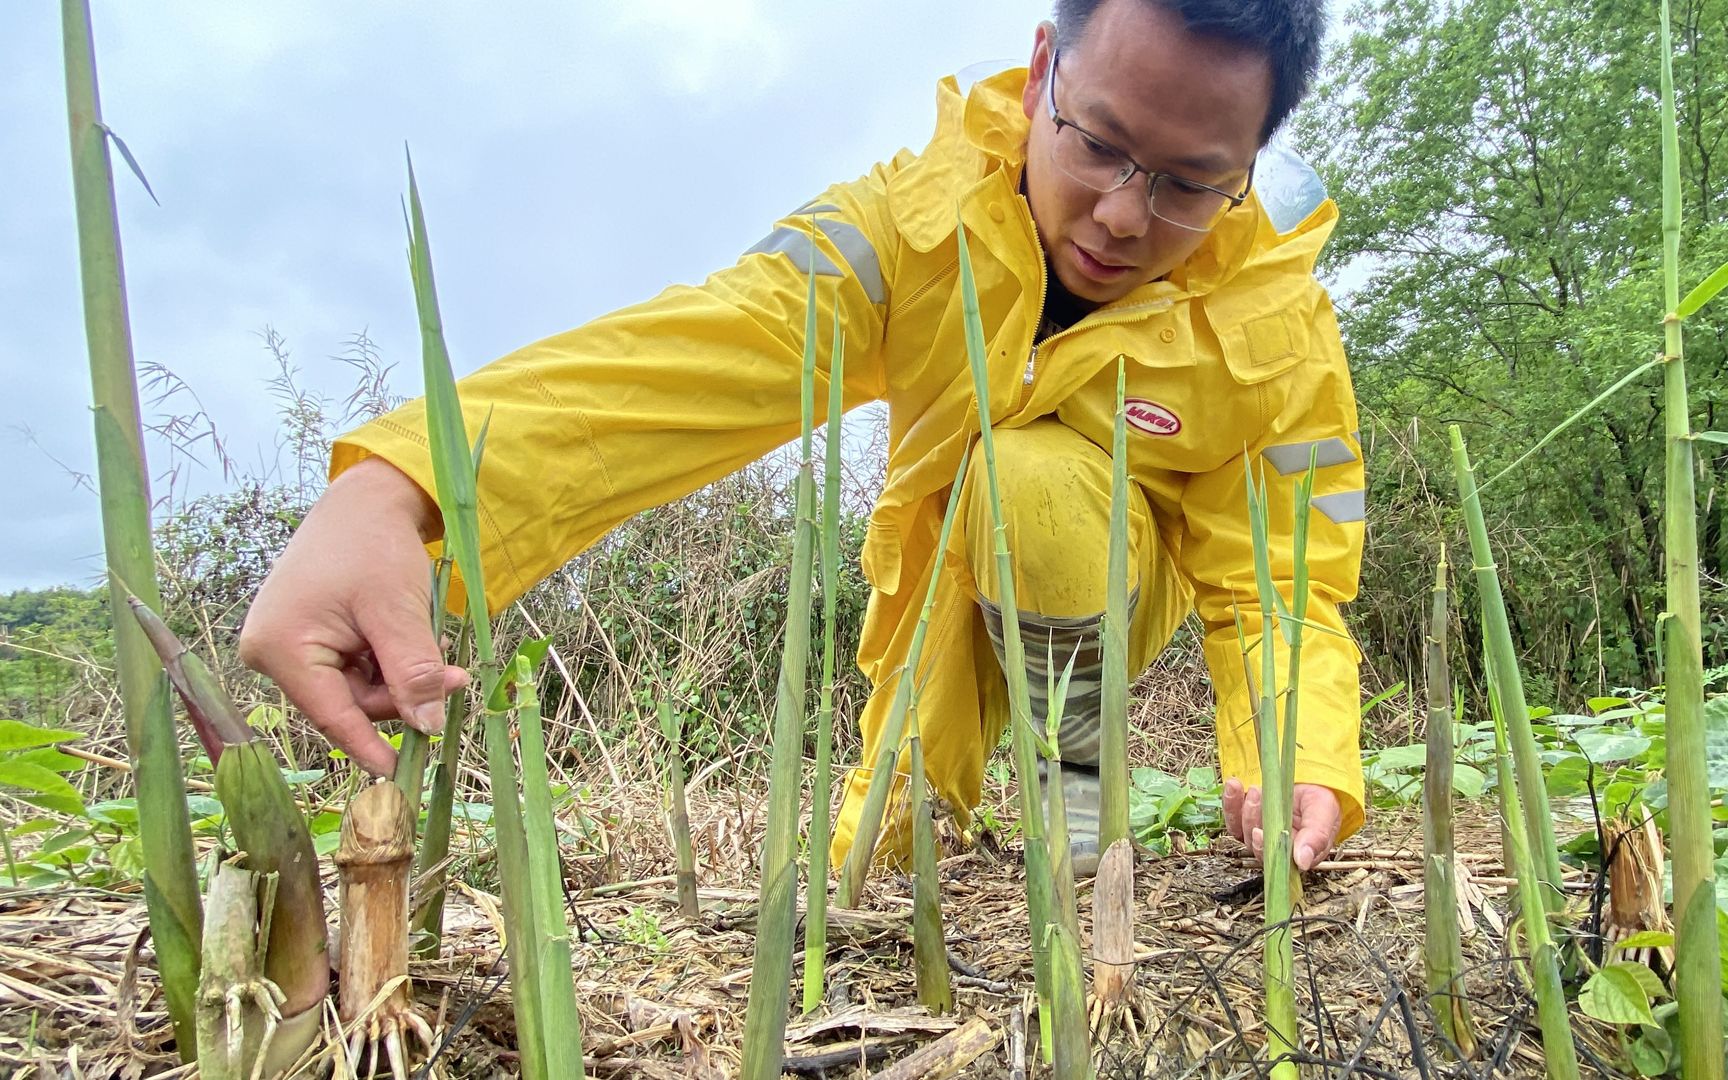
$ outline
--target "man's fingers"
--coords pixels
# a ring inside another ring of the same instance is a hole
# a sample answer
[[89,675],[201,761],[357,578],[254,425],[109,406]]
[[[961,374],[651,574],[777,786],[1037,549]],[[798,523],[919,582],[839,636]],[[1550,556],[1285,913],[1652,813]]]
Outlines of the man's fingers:
[[1303,870],[1309,870],[1331,852],[1342,824],[1341,811],[1336,794],[1325,788],[1299,784],[1296,790],[1293,823],[1295,830],[1293,853],[1297,865]]
[[446,693],[468,681],[464,672],[446,664],[438,648],[426,612],[404,614],[391,619],[386,612],[363,614],[360,620],[361,633],[370,644],[396,712],[406,723],[427,734],[437,734],[444,726]]
[[347,684],[354,703],[374,723],[396,719],[399,714],[395,703],[386,684],[369,677],[364,670],[351,666],[342,669],[342,674]]
[[374,775],[389,776],[394,770],[396,753],[356,702],[349,680],[334,667],[315,664],[284,673],[277,681],[283,692],[298,705],[329,742],[345,751],[354,762]]
[[1223,813],[1227,829],[1235,839],[1242,840],[1244,836],[1242,816],[1246,790],[1239,778],[1231,777],[1225,781],[1222,794]]

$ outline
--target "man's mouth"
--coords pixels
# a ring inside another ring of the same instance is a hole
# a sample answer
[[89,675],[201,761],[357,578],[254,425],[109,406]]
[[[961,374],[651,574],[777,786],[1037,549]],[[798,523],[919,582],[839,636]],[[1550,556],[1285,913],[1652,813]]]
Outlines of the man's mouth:
[[1105,261],[1076,243],[1073,247],[1076,261],[1082,273],[1098,282],[1114,282],[1133,268],[1131,265],[1118,264]]

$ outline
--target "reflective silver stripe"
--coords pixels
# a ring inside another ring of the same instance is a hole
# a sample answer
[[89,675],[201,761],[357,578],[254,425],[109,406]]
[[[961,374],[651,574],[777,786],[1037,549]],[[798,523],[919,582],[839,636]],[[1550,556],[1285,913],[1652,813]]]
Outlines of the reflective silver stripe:
[[812,257],[815,263],[814,272],[820,276],[843,277],[842,272],[832,260],[814,244],[813,239],[807,232],[787,226],[777,228],[761,241],[745,252],[743,257],[758,254],[781,253],[787,255],[798,270],[804,273],[811,272]]
[[842,219],[830,218],[817,218],[817,225],[836,247],[850,266],[872,304],[885,303],[885,290],[877,254],[868,239],[858,227]]
[[[842,220],[817,217],[816,224],[850,266],[856,279],[872,304],[883,304],[887,298],[877,255],[866,236],[856,226]],[[820,249],[814,249],[809,234],[798,228],[782,225],[744,253],[744,257],[755,254],[780,253],[787,255],[799,271],[810,273],[813,253],[816,275],[843,277],[841,269]],[[809,213],[836,208],[818,207]]]
[[1306,441],[1272,446],[1263,451],[1263,455],[1282,476],[1303,472],[1308,468],[1312,451],[1316,467],[1325,467],[1349,463],[1356,459],[1349,445],[1342,438],[1332,437],[1327,439]]
[[1312,506],[1336,524],[1359,522],[1365,520],[1365,489],[1355,490],[1319,496],[1312,498]]
[[839,212],[839,208],[831,204],[816,205],[813,201],[794,211],[794,215],[812,215],[830,212]]

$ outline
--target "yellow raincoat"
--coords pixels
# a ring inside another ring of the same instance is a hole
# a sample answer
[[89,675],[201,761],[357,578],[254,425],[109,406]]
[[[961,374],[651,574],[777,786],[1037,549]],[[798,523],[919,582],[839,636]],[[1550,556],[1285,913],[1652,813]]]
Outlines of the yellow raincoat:
[[[1021,107],[1022,67],[977,83],[965,96],[951,77],[938,86],[938,130],[923,154],[907,152],[799,208],[731,268],[507,355],[460,383],[470,432],[492,413],[479,490],[489,607],[496,612],[625,519],[734,471],[798,435],[802,337],[812,228],[823,327],[837,304],[847,340],[846,407],[884,399],[889,408],[888,480],[869,522],[862,563],[872,591],[857,659],[876,689],[861,718],[867,762],[874,753],[929,579],[947,491],[979,424],[964,343],[956,258],[956,206],[968,232],[989,352],[993,425],[1015,428],[1050,414],[1107,446],[1117,355],[1128,356],[1129,395],[1144,402],[1131,436],[1131,469],[1156,517],[1165,579],[1137,614],[1130,659],[1148,664],[1192,605],[1206,627],[1205,652],[1217,692],[1221,773],[1259,782],[1234,607],[1253,633],[1260,627],[1246,514],[1244,459],[1268,476],[1275,550],[1291,521],[1291,491],[1313,452],[1320,464],[1309,549],[1312,621],[1340,632],[1305,635],[1297,782],[1324,784],[1340,793],[1346,836],[1362,824],[1363,783],[1358,744],[1358,657],[1337,612],[1356,592],[1363,532],[1363,479],[1354,400],[1331,305],[1311,270],[1337,215],[1328,201],[1290,233],[1278,235],[1255,198],[1230,213],[1185,265],[1033,348],[1045,291],[1045,264],[1029,209],[1019,192],[1028,123]],[[1006,721],[1005,693],[963,554],[950,552],[923,661],[920,714],[931,781],[964,821],[979,798],[984,760]],[[431,492],[422,403],[413,402],[337,442],[332,477],[371,453],[383,456]],[[853,773],[833,840],[836,866],[849,848],[867,777]],[[890,824],[885,841],[898,850],[906,833]],[[1289,561],[1273,570],[1289,593]]]

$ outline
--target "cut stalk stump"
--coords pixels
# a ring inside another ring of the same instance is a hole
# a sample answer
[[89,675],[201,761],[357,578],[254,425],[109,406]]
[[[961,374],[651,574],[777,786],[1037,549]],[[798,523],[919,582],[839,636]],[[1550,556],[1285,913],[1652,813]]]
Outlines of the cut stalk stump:
[[357,1055],[361,1042],[381,1043],[394,1065],[404,1052],[403,1039],[406,1029],[415,1032],[429,1051],[432,1045],[431,1030],[413,1011],[408,976],[408,900],[414,850],[414,819],[403,791],[395,784],[384,780],[365,789],[347,805],[335,858],[340,877],[339,1017],[345,1026],[352,1025],[350,1040]]
[[1094,921],[1093,960],[1093,990],[1095,998],[1104,1006],[1119,1006],[1129,1002],[1134,984],[1134,857],[1131,842],[1124,839],[1113,842],[1101,858],[1092,893]]

